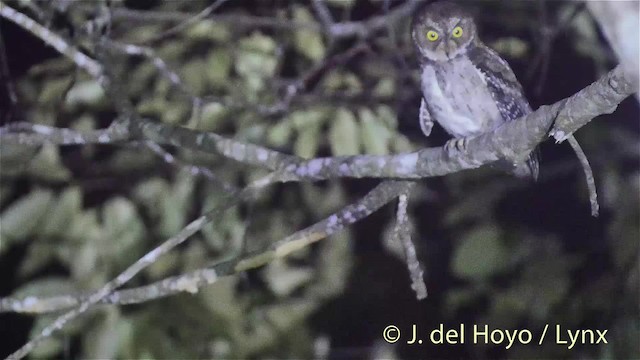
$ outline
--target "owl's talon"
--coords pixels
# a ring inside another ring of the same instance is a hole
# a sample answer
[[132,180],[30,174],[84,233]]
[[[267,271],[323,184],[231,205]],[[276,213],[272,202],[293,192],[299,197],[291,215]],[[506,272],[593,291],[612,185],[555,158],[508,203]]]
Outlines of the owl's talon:
[[464,152],[466,149],[467,142],[467,138],[455,138],[450,140],[445,143],[444,148],[446,153],[451,156],[452,155],[456,152]]

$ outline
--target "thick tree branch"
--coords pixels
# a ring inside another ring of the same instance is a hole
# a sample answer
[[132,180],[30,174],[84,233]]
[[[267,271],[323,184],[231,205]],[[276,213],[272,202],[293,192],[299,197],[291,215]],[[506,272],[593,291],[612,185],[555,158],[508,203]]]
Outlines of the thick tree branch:
[[[155,122],[147,119],[141,119],[133,122],[142,136],[141,140],[149,140],[161,144],[169,144],[193,150],[218,153],[238,162],[280,171],[276,178],[281,181],[320,180],[339,177],[416,179],[444,175],[481,166],[500,159],[521,159],[546,138],[547,133],[559,142],[599,115],[613,112],[620,102],[636,91],[634,85],[625,78],[619,66],[600,79],[569,98],[548,106],[544,106],[521,119],[505,124],[494,131],[469,139],[465,151],[451,155],[445,151],[444,147],[423,149],[416,152],[382,156],[365,155],[323,158],[318,158],[303,162],[299,158],[256,145],[244,143],[213,133],[207,133]],[[9,143],[33,145],[33,137],[28,134],[14,134],[1,131],[0,139]],[[37,139],[49,142],[45,137],[38,135]],[[65,140],[64,144],[71,143]]]

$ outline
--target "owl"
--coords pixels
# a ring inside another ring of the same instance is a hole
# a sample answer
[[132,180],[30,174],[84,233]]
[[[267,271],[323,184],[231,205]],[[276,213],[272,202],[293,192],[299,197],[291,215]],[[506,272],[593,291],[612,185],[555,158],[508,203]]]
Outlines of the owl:
[[[429,136],[435,119],[454,139],[446,144],[445,149],[464,148],[465,138],[491,131],[506,122],[522,117],[532,111],[520,85],[508,63],[479,39],[473,18],[465,10],[451,2],[435,2],[424,7],[415,14],[411,26],[411,36],[420,58],[422,98],[419,115],[420,126],[424,135]],[[537,180],[539,170],[537,149],[524,162],[515,164],[505,161],[498,161],[495,165],[506,170],[519,177],[530,177]]]

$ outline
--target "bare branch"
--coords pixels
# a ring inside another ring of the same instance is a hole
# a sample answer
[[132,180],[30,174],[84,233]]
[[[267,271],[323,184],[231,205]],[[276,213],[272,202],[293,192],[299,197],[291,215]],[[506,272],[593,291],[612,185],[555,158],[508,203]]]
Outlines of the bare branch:
[[[299,158],[263,147],[226,138],[214,133],[206,133],[156,122],[142,118],[133,123],[144,140],[150,140],[160,144],[169,144],[199,151],[214,152],[236,161],[273,170],[280,169],[276,177],[280,181],[318,180],[343,177],[362,178],[366,177],[414,179],[444,175],[462,170],[475,168],[502,159],[518,159],[524,157],[549,135],[562,142],[567,136],[599,115],[613,112],[619,103],[637,90],[630,82],[625,79],[620,68],[616,68],[600,79],[567,99],[558,102],[550,106],[545,106],[518,120],[507,123],[491,132],[469,139],[465,151],[451,156],[443,147],[422,149],[417,152],[382,156],[365,155],[323,158],[318,158],[303,162]],[[34,144],[38,141],[57,143],[31,134],[4,134],[0,131],[0,138],[4,141],[17,144]]]
[[408,206],[408,200],[412,186],[407,186],[407,190],[399,196],[398,206],[396,214],[396,222],[394,228],[394,240],[400,242],[403,248],[405,256],[405,260],[409,271],[412,283],[411,286],[415,292],[418,300],[425,299],[428,295],[427,288],[423,278],[423,271],[417,257],[416,250],[411,238],[412,226],[407,210]]
[[201,20],[205,18],[222,5],[229,0],[217,0],[203,10],[199,13],[189,18],[177,25],[151,38],[146,40],[145,42],[154,42],[179,32]]
[[593,217],[597,217],[599,213],[599,206],[598,202],[594,176],[591,167],[587,158],[584,152],[578,142],[573,135],[568,136],[568,141],[571,146],[576,154],[582,166],[584,172],[589,193],[590,202],[591,206],[591,214]]
[[23,14],[10,7],[3,2],[0,2],[0,16],[1,16],[13,22],[31,33],[35,36],[41,39],[71,60],[78,66],[84,69],[92,76],[97,79],[101,78],[103,71],[101,65],[93,59],[71,46],[62,38]]
[[0,137],[3,145],[13,145],[36,146],[46,144],[69,145],[104,144],[110,144],[129,140],[133,140],[129,129],[116,121],[113,125],[106,129],[83,132],[65,128],[58,128],[42,125],[24,122],[12,123],[0,128]]
[[224,190],[232,193],[238,191],[236,187],[224,181],[214,174],[212,171],[205,167],[187,164],[180,160],[157,144],[153,142],[148,141],[144,144],[157,155],[163,159],[166,163],[187,169],[192,175],[205,177],[208,180],[220,186]]

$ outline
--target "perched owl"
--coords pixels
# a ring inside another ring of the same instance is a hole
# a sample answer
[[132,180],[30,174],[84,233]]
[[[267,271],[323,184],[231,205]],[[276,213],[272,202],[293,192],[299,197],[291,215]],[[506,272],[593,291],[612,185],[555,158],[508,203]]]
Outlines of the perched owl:
[[[447,148],[464,146],[464,137],[474,136],[493,130],[504,123],[521,117],[531,112],[531,108],[525,97],[521,86],[507,62],[480,41],[473,18],[465,11],[453,3],[445,2],[436,2],[423,7],[414,17],[411,27],[411,35],[420,57],[421,69],[421,85],[423,96],[420,108],[420,127],[427,137],[430,133],[435,119],[455,139],[447,143]],[[497,165],[520,177],[530,177],[537,179],[539,169],[537,151],[533,151],[525,162],[516,164],[500,161]]]

